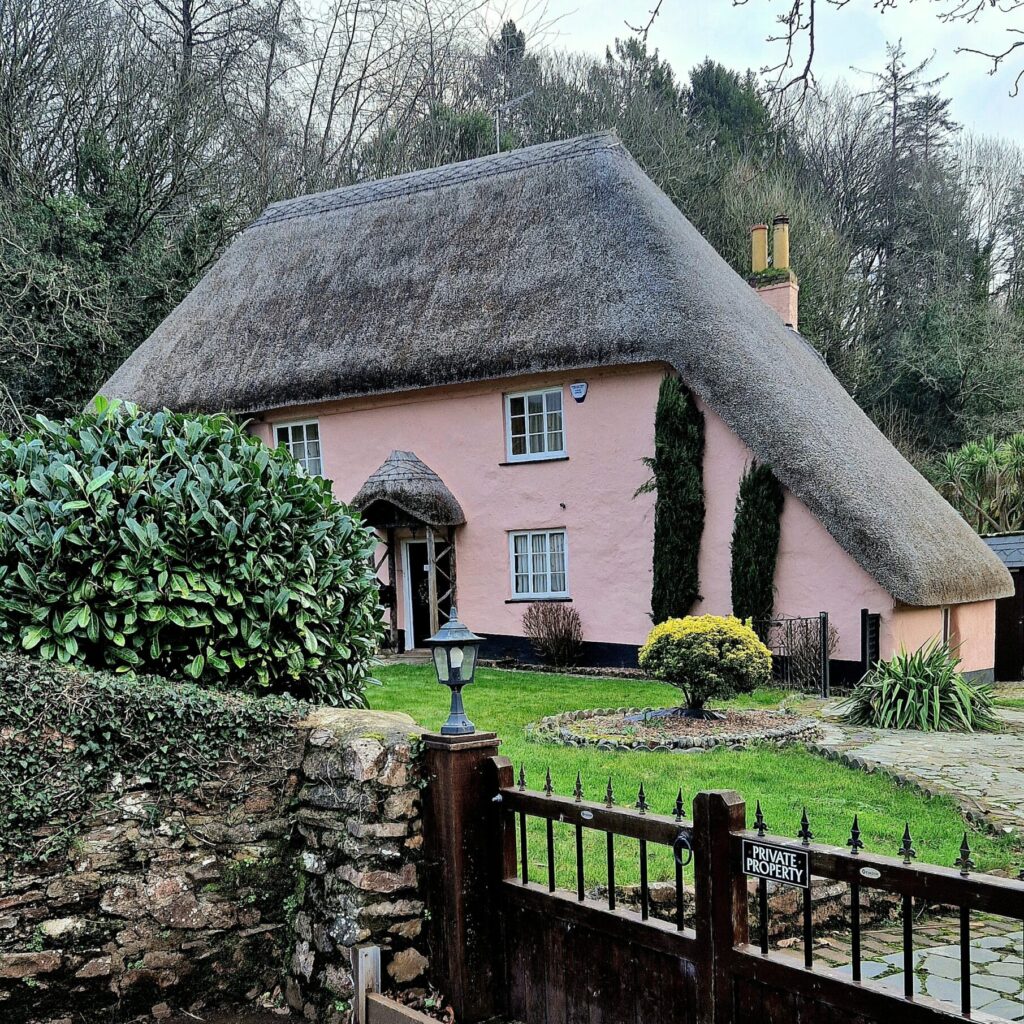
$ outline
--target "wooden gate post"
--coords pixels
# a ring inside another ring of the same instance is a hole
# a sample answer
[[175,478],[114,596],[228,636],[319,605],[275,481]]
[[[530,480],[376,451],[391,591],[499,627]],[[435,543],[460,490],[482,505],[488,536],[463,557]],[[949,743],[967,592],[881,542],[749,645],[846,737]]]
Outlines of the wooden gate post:
[[733,947],[748,940],[746,879],[731,854],[730,832],[745,829],[745,802],[733,791],[698,792],[694,801],[695,926],[701,954],[697,967],[697,1024],[733,1024],[733,999],[730,966]]
[[478,733],[464,736],[425,735],[424,739],[427,780],[424,802],[425,849],[430,872],[429,905],[433,935],[432,978],[449,1001],[460,1024],[473,1024],[496,1016],[504,1001],[504,972],[499,916],[496,912],[500,880],[499,857],[500,834],[498,808],[492,802],[495,791],[493,760],[500,744],[495,733]]

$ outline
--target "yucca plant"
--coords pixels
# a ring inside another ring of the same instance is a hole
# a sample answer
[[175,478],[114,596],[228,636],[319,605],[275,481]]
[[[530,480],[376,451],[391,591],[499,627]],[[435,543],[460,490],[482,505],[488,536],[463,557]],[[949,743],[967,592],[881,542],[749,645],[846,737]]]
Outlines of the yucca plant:
[[990,688],[967,681],[957,668],[960,662],[955,647],[935,639],[912,653],[901,650],[888,661],[880,662],[863,679],[838,709],[844,718],[854,724],[893,729],[914,729],[924,731],[980,731],[993,729],[997,724]]

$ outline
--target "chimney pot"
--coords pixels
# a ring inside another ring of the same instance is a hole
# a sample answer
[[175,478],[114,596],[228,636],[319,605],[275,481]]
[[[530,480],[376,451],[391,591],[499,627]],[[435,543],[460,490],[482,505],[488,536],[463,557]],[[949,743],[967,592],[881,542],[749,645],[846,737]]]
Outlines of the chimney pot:
[[766,224],[758,224],[751,227],[751,266],[753,274],[759,273],[767,269],[768,257],[768,228]]
[[782,273],[769,275],[769,281],[757,277],[760,271],[767,269],[767,224],[756,225],[751,228],[752,252],[752,269],[755,276],[750,281],[766,304],[776,312],[787,326],[798,329],[798,304],[799,286],[796,278],[789,267],[789,218],[781,215],[773,218],[773,269]]
[[790,264],[789,243],[789,217],[780,215],[775,217],[773,221],[773,267],[780,270],[789,268]]

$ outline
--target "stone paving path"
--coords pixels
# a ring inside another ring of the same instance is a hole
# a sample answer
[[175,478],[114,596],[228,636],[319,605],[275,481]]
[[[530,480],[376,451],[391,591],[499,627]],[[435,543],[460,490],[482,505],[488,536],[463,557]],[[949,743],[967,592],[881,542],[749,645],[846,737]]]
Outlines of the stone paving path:
[[822,709],[823,736],[811,747],[861,767],[878,768],[921,785],[930,791],[944,793],[956,798],[969,817],[1007,832],[1024,831],[1024,711],[1000,709],[1005,730],[997,733],[932,733],[875,729],[844,724],[835,719],[831,705]]
[[[1024,1020],[1024,933],[1019,923],[984,915],[975,915],[972,920],[971,963],[971,1008],[1008,1021]],[[914,991],[951,1004],[959,1012],[961,999],[959,929],[958,917],[930,918],[914,926]],[[862,937],[862,977],[891,988],[901,996],[904,991],[902,926],[866,931]],[[847,935],[825,936],[816,944],[814,952],[816,963],[848,976],[852,974],[850,941]],[[802,950],[797,946],[783,952],[802,959]]]

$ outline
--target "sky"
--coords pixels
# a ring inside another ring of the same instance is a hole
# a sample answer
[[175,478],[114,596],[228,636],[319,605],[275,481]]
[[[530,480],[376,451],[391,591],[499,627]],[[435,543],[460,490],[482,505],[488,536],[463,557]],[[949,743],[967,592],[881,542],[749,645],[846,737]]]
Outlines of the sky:
[[[1024,11],[1006,15],[988,9],[980,26],[944,25],[935,15],[946,4],[932,0],[900,0],[895,10],[878,11],[871,0],[852,0],[841,10],[819,0],[815,73],[822,85],[844,78],[854,87],[866,87],[870,80],[851,68],[876,70],[884,64],[886,43],[902,39],[910,61],[917,63],[935,53],[929,76],[948,75],[940,89],[952,99],[952,115],[968,131],[1010,139],[1024,145],[1024,86],[1018,98],[1008,96],[1016,73],[1024,63],[1024,56],[993,77],[987,74],[991,62],[977,55],[953,53],[957,46],[973,46],[988,50],[1005,48],[1009,39],[1004,30],[1012,23],[1024,26]],[[649,46],[658,50],[682,77],[706,55],[735,70],[758,69],[781,60],[781,44],[768,44],[765,39],[775,31],[775,19],[788,4],[785,0],[750,0],[738,8],[729,0],[664,0],[650,31]],[[512,15],[522,26],[543,23],[545,43],[554,48],[603,54],[606,44],[630,31],[625,24],[646,24],[656,0],[518,0],[490,0],[491,16]]]

